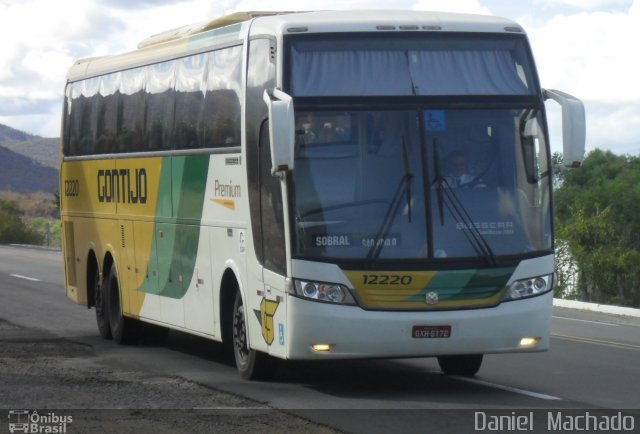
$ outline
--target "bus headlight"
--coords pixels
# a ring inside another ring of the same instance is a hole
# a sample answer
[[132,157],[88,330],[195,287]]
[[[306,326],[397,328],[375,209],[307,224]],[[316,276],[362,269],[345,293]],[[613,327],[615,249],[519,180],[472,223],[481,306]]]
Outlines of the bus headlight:
[[292,294],[301,298],[318,301],[338,304],[355,305],[355,301],[348,288],[344,285],[303,280],[294,279],[293,291]]
[[553,283],[552,275],[545,275],[516,281],[507,286],[506,290],[503,297],[503,301],[514,300],[539,295],[551,290]]

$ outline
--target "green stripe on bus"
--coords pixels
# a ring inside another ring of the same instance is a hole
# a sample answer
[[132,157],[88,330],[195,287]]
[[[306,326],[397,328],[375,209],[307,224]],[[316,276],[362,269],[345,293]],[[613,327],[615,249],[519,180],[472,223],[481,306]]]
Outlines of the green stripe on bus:
[[[157,215],[162,221],[156,221],[154,229],[154,237],[151,255],[155,254],[157,258],[158,284],[143,284],[138,290],[176,299],[182,298],[187,291],[193,275],[197,254],[206,185],[210,155],[202,156],[177,156],[164,158],[161,171]],[[149,268],[155,268],[151,257]]]
[[423,301],[427,293],[432,291],[436,292],[441,300],[457,301],[489,298],[504,289],[507,282],[515,270],[514,266],[506,268],[492,269],[483,269],[440,271],[433,277],[427,286],[418,293],[407,299],[407,301]]

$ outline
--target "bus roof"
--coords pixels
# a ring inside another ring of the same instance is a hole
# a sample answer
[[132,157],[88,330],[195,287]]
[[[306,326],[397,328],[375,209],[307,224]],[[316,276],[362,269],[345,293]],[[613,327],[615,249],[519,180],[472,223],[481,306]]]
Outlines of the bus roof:
[[423,11],[370,10],[341,11],[261,12],[255,11],[239,12],[194,25],[185,26],[154,35],[140,42],[137,50],[117,55],[83,59],[76,61],[69,71],[67,78],[69,82],[110,72],[154,62],[184,53],[205,50],[207,47],[241,41],[251,25],[251,34],[270,34],[278,37],[285,34],[352,32],[405,32],[409,31],[434,32],[524,33],[523,29],[515,22],[503,18],[492,16]]
[[455,32],[477,32],[500,33],[511,32],[524,33],[521,27],[515,22],[502,18],[493,16],[409,10],[369,10],[347,11],[333,10],[335,11],[320,11],[278,14],[257,19],[254,25],[259,27],[266,26],[282,34],[297,33],[335,32],[386,31],[432,31]]
[[152,36],[142,41],[138,45],[138,49],[189,37],[197,34],[243,22],[254,18],[279,14],[287,13],[289,12],[264,12],[250,11],[248,12],[238,12],[208,21],[181,27],[160,33]]

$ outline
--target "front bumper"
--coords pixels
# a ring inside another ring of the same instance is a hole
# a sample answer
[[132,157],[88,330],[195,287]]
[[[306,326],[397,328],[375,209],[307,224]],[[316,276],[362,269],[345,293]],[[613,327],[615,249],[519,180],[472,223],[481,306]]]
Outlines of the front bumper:
[[[540,296],[527,299],[505,302],[495,307],[479,309],[417,312],[411,311],[367,311],[355,306],[342,306],[308,301],[288,295],[287,323],[291,325],[287,334],[287,358],[294,359],[398,358],[462,354],[476,354],[544,351],[548,349],[553,295],[551,291]],[[447,338],[412,338],[412,328],[417,325],[421,326],[438,325],[451,325],[451,336]],[[523,337],[540,338],[535,346],[524,348],[519,345]],[[315,344],[330,344],[332,349],[328,352],[314,352],[311,346]]]

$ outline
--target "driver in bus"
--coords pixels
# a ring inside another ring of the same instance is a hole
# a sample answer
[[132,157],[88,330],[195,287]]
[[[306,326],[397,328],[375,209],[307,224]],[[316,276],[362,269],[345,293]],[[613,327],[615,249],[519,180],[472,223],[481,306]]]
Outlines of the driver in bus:
[[485,187],[486,185],[478,182],[479,178],[468,173],[468,166],[464,154],[459,151],[454,151],[447,157],[447,174],[445,177],[446,184],[449,188],[468,187]]

